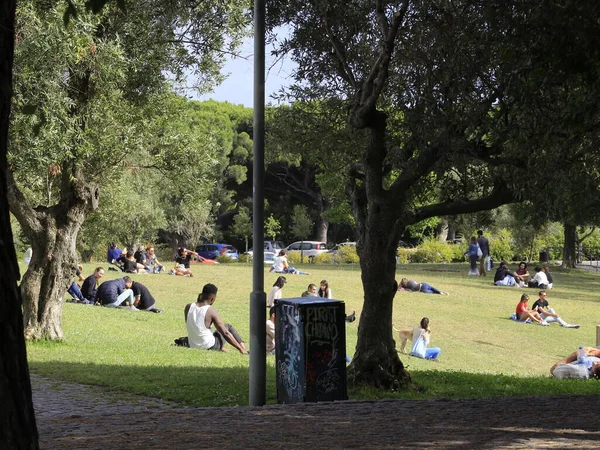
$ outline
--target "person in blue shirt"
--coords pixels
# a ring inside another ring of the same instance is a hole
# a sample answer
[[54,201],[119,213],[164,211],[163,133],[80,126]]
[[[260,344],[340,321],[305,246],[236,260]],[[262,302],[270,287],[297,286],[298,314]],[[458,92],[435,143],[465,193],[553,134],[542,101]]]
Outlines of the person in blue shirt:
[[479,275],[477,267],[477,261],[478,263],[480,249],[476,237],[472,236],[467,250],[464,254],[469,256],[470,266],[470,270],[468,275]]

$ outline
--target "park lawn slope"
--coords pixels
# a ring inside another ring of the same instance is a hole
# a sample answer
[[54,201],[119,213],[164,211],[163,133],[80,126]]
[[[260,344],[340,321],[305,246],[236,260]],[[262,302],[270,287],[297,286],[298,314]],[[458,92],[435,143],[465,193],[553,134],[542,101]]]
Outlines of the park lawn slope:
[[[556,288],[548,292],[550,305],[556,308],[567,321],[581,324],[580,330],[562,328],[556,324],[546,327],[522,324],[509,320],[522,292],[529,293],[532,303],[537,297],[537,290],[492,286],[492,277],[466,277],[467,264],[422,265],[412,264],[399,267],[397,279],[404,277],[427,282],[451,294],[446,296],[399,291],[394,301],[393,322],[397,328],[413,328],[423,316],[429,317],[432,334],[431,346],[439,346],[442,352],[438,363],[400,355],[416,384],[406,392],[392,393],[363,388],[349,390],[350,399],[462,397],[544,395],[567,393],[597,393],[600,387],[595,381],[584,382],[554,380],[549,377],[549,369],[553,363],[580,345],[595,345],[600,277],[577,271],[567,273],[553,272]],[[248,358],[234,351],[223,353],[199,351],[172,346],[173,339],[186,335],[183,311],[185,305],[195,300],[203,285],[211,281],[220,288],[215,306],[225,322],[233,324],[247,342],[249,335],[249,299],[252,285],[250,265],[239,264],[195,265],[193,278],[158,275],[133,275],[134,279],[146,285],[157,299],[157,307],[164,310],[163,315],[65,303],[63,312],[64,342],[28,342],[28,355],[31,372],[58,379],[104,386],[120,392],[151,396],[192,406],[224,406],[248,404]],[[355,309],[359,317],[362,301],[362,289],[359,267],[308,265],[302,269],[311,272],[310,276],[288,275],[283,297],[298,297],[312,283],[328,280],[335,297],[345,301],[347,314]],[[276,403],[275,358],[267,357],[267,402]],[[347,352],[352,358],[359,320],[347,325]],[[277,276],[265,270],[265,291],[269,291]],[[105,279],[119,277],[123,274],[107,271]],[[95,265],[84,265],[84,274],[92,273]]]

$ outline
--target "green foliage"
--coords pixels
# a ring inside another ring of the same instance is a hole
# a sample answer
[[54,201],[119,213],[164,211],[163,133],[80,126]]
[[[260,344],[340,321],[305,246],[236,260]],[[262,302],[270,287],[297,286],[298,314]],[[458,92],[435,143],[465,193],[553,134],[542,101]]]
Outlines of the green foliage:
[[455,252],[453,246],[444,242],[441,242],[435,239],[425,239],[421,245],[417,247],[411,257],[411,262],[416,263],[447,263],[453,260]]
[[312,220],[308,214],[306,206],[302,205],[295,205],[293,209],[291,230],[292,235],[302,240],[307,239],[311,233],[314,224]]
[[332,254],[327,252],[323,253],[319,254],[314,257],[313,262],[316,264],[332,264],[336,262],[342,262]]
[[216,261],[222,264],[228,264],[237,262],[236,260],[231,258],[227,255],[223,254],[224,255],[219,255],[216,259]]
[[352,245],[344,245],[339,247],[337,257],[341,260],[338,262],[345,264],[357,264],[360,262],[358,254],[356,250],[356,246]]
[[234,219],[233,223],[231,227],[231,233],[235,236],[245,239],[245,252],[249,251],[248,250],[248,239],[252,234],[253,230],[253,226],[251,217],[248,208],[241,207],[238,212]]
[[501,229],[488,236],[490,244],[490,251],[495,261],[511,261],[515,253],[512,236],[508,229]]
[[412,248],[407,248],[399,247],[397,250],[397,263],[402,264],[406,264],[411,262],[412,256],[416,251],[416,249]]
[[299,251],[293,250],[295,251],[289,251],[287,254],[288,263],[290,266],[294,266],[300,264],[301,262],[301,252]]
[[265,236],[269,237],[271,241],[272,240],[276,240],[277,236],[281,230],[281,225],[278,220],[274,218],[273,214],[270,214],[266,219],[264,223],[264,230]]

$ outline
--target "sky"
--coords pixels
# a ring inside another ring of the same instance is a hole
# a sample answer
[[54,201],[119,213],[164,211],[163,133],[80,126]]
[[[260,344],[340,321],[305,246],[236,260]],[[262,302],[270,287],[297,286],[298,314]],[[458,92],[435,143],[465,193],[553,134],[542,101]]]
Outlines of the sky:
[[[229,59],[221,72],[227,75],[227,79],[212,92],[199,96],[195,94],[194,99],[205,100],[227,101],[233,104],[242,104],[248,107],[253,107],[253,53],[254,47],[253,38],[248,38],[242,45],[240,53],[245,58]],[[281,87],[291,84],[290,78],[295,66],[288,58],[278,62],[272,67],[274,59],[270,54],[270,50],[267,46],[266,53],[266,66],[265,97],[266,103],[277,103],[270,99],[270,94],[278,91]]]

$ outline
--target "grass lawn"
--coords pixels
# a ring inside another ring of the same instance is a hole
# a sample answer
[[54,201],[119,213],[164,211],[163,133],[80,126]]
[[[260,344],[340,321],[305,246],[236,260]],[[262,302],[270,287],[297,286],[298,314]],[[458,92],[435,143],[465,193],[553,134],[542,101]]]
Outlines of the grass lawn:
[[[432,333],[431,346],[441,347],[440,362],[435,362],[399,355],[415,381],[415,389],[398,393],[381,392],[369,389],[350,389],[350,399],[507,396],[538,395],[565,393],[598,393],[600,386],[597,381],[553,380],[548,373],[552,364],[581,345],[595,345],[599,302],[600,276],[576,271],[561,273],[558,268],[553,271],[555,288],[549,292],[549,302],[567,322],[581,324],[581,329],[565,329],[556,324],[546,327],[533,324],[522,324],[509,320],[522,293],[528,292],[531,306],[537,297],[537,290],[492,286],[493,273],[484,278],[467,277],[468,264],[419,265],[411,264],[398,267],[397,279],[404,277],[427,282],[440,289],[449,292],[450,296],[403,292],[398,292],[394,304],[393,321],[398,329],[416,326],[422,317],[429,316]],[[225,321],[234,325],[247,342],[249,337],[249,298],[252,285],[250,265],[237,264],[193,265],[194,278],[159,275],[133,275],[134,279],[146,285],[152,292],[164,314],[156,314],[65,303],[63,311],[64,342],[29,342],[27,348],[31,372],[59,379],[110,387],[119,392],[146,395],[194,406],[227,406],[248,404],[248,358],[236,352],[225,353],[194,350],[172,346],[173,339],[186,335],[183,311],[184,305],[195,300],[203,285],[209,281],[219,287],[216,307]],[[359,315],[363,301],[359,267],[306,265],[301,269],[311,272],[310,276],[288,275],[283,297],[299,297],[310,282],[317,284],[327,278],[335,298],[345,300],[347,313],[355,310]],[[267,402],[276,403],[275,358],[267,357]],[[358,320],[347,325],[347,353],[352,356],[357,336]],[[265,291],[269,291],[277,276],[265,269]],[[84,275],[92,273],[96,265],[88,264],[84,266]],[[106,271],[105,279],[123,276],[116,272]]]

